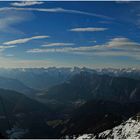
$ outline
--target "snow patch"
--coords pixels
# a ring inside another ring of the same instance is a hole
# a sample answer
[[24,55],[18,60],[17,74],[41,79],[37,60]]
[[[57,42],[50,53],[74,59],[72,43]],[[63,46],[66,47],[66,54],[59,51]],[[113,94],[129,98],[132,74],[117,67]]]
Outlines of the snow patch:
[[[125,122],[113,128],[114,129],[107,130],[98,134],[99,135],[89,134],[85,134],[81,136],[80,136],[77,138],[78,140],[83,139],[93,139],[97,138],[102,139],[140,139],[140,121],[137,119],[136,120],[132,118],[129,119]],[[136,116],[136,118],[140,117],[138,116]]]

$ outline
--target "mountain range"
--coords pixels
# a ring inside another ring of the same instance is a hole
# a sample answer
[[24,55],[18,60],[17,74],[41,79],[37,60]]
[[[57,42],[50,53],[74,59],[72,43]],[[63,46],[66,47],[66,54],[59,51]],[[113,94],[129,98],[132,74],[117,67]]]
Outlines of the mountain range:
[[25,85],[29,87],[34,89],[45,90],[55,85],[62,83],[66,81],[70,78],[76,74],[80,74],[79,73],[84,71],[86,72],[93,73],[101,75],[108,75],[118,77],[126,77],[135,79],[140,80],[140,70],[138,69],[131,68],[125,69],[110,69],[112,68],[104,69],[92,69],[83,67],[83,68],[76,67],[72,68],[62,68],[50,67],[48,68],[23,68],[7,69],[1,68],[0,71],[0,76],[9,78],[14,79],[16,79],[20,81]]
[[[26,69],[0,69],[0,101],[1,105],[0,110],[0,132],[9,138],[64,138],[67,136],[70,138],[82,136],[93,136],[106,135],[107,138],[114,137],[114,134],[118,133],[116,127],[121,125],[123,122],[127,122],[128,119],[140,112],[140,88],[139,71],[135,69],[98,69],[94,70],[86,68],[54,68]],[[110,132],[109,135],[105,132]],[[120,136],[125,134],[120,134]]]

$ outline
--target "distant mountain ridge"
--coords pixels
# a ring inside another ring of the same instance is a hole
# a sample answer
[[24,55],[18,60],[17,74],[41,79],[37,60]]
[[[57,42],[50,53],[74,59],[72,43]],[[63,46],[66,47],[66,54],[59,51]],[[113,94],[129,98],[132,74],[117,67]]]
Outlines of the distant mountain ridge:
[[122,103],[127,102],[140,101],[140,81],[128,78],[122,77],[114,77],[106,75],[102,75],[94,74],[86,72],[82,72],[79,74],[75,75],[69,80],[63,83],[50,88],[46,93],[47,94],[42,95],[42,98],[52,99],[55,100],[62,102],[75,102],[79,100],[85,100],[85,101],[93,99],[104,100],[120,102]]
[[84,71],[85,72],[93,73],[97,74],[102,75],[106,74],[107,75],[119,77],[126,77],[140,80],[140,70],[138,69],[131,68],[121,69],[106,68],[100,69],[92,69],[84,67],[83,68],[75,67],[72,68],[68,67],[64,67],[58,68],[54,67],[50,67],[48,68],[24,68],[6,69],[0,69],[0,76],[15,79],[17,79],[29,87],[33,88],[34,89],[40,89],[44,90],[52,86],[62,83],[66,81],[74,75]]
[[36,89],[40,89],[43,90],[48,88],[49,87],[56,85],[60,83],[62,83],[66,80],[68,80],[71,76],[80,72],[82,70],[79,68],[75,67],[74,69],[70,68],[59,68],[51,67],[46,69],[44,68],[37,68],[17,69],[0,69],[0,75],[2,75],[6,77],[11,78],[17,79],[26,85],[27,85],[32,88]]
[[12,90],[19,92],[20,92],[29,96],[30,95],[34,95],[36,92],[34,89],[30,88],[22,83],[22,82],[16,79],[1,77],[0,78],[0,88]]

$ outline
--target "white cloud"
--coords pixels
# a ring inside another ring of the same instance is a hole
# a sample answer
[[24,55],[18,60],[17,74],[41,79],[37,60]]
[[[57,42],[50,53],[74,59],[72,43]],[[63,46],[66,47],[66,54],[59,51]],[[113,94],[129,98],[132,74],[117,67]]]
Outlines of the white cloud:
[[99,49],[99,48],[98,44],[97,46],[92,46],[78,47],[71,47],[57,48],[43,48],[31,49],[26,52],[35,53],[39,53],[54,52],[61,52],[74,53],[78,53],[76,52],[81,53],[85,53],[97,50]]
[[44,47],[52,47],[65,46],[71,46],[75,44],[73,43],[50,43],[42,45]]
[[112,20],[112,18],[110,17],[98,14],[86,12],[84,11],[80,11],[68,9],[60,8],[24,8],[10,7],[2,7],[1,9],[0,7],[0,11],[10,11],[8,10],[12,11],[10,10],[21,11],[32,11],[45,12],[60,13],[65,13],[78,14],[91,16],[105,19]]
[[23,1],[19,2],[14,2],[10,4],[13,6],[19,6],[17,7],[29,6],[43,4],[45,2],[42,1]]
[[17,46],[0,46],[0,50],[1,49],[13,48]]
[[121,48],[125,48],[130,49],[139,48],[140,50],[140,43],[135,42],[128,39],[129,38],[120,37],[119,38],[115,38],[111,40],[107,43],[108,47],[113,48],[117,47]]
[[70,31],[77,32],[98,32],[108,30],[108,28],[96,28],[92,27],[89,27],[85,28],[76,28],[70,29]]
[[19,30],[15,25],[20,24],[18,23],[22,23],[28,20],[32,20],[34,17],[34,12],[33,14],[34,10],[36,12],[57,13],[78,14],[91,16],[105,19],[112,19],[106,16],[92,13],[90,13],[82,11],[73,10],[60,8],[33,8],[17,7],[1,7],[0,10],[0,32],[3,32],[23,34],[24,32]]
[[17,46],[12,45],[8,46],[3,46],[5,45],[1,46],[0,47],[0,52],[3,52],[4,50],[16,47]]
[[13,54],[7,54],[4,56],[9,57],[13,57],[15,55]]
[[97,41],[95,40],[92,41],[90,41],[88,42],[97,43]]
[[41,48],[31,49],[26,52],[31,53],[50,53],[48,52],[55,53],[72,53],[77,54],[92,55],[109,56],[126,56],[135,58],[140,60],[140,44],[136,42],[132,41],[127,38],[122,37],[120,38],[114,38],[107,42],[103,44],[99,45],[91,46],[73,47],[54,48]]
[[25,38],[14,40],[2,43],[5,45],[10,45],[21,44],[26,43],[32,40],[39,39],[49,38],[49,36],[32,36],[34,37]]
[[10,59],[7,55],[6,57],[0,57],[0,67],[3,68],[33,68],[48,67],[53,66],[53,62],[52,64],[51,60],[46,61],[48,60],[18,60],[13,57],[10,57]]
[[28,12],[28,14],[24,11],[25,12],[21,11],[22,12],[15,11],[1,10],[0,13],[0,32],[16,33],[24,33],[20,31],[19,32],[18,28],[15,28],[14,25],[15,25],[28,20],[32,20],[31,19],[32,14]]
[[115,0],[116,3],[122,4],[126,3],[126,4],[131,2],[131,0]]

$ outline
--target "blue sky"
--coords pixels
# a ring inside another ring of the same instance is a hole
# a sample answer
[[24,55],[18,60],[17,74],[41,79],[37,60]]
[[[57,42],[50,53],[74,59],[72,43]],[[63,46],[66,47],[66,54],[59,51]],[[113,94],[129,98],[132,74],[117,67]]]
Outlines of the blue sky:
[[13,2],[15,1],[7,2],[0,2],[0,67],[48,67],[52,66],[63,67],[72,67],[74,66],[96,68],[113,67],[118,68],[131,67],[140,68],[140,2],[122,2],[118,1],[110,2],[93,2],[95,1],[87,2],[86,1],[80,2],[53,2],[37,1]]

